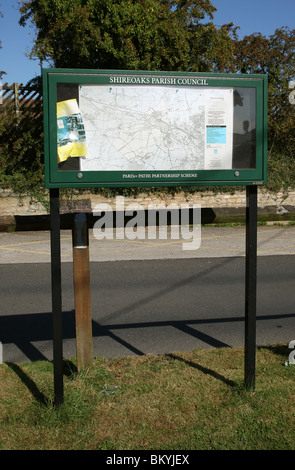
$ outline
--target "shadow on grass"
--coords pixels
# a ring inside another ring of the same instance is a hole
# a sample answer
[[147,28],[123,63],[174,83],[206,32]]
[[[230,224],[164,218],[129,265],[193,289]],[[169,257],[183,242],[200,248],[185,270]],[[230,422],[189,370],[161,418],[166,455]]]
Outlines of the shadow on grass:
[[[28,389],[34,398],[42,405],[47,406],[50,402],[49,398],[44,395],[38,388],[36,384],[23,370],[20,366],[14,363],[6,362],[7,366],[14,372]],[[174,353],[166,354],[166,356],[174,360],[182,362],[193,368],[222,382],[228,386],[234,388],[240,388],[241,384],[227,378],[215,371],[199,364],[188,360]],[[268,350],[283,359],[287,357],[290,350],[286,344],[278,344],[276,345],[260,346],[256,349],[264,350]],[[63,360],[63,375],[69,378],[74,378],[78,372],[75,363],[70,360]]]
[[19,378],[22,382],[28,389],[34,398],[43,405],[47,405],[49,401],[47,397],[40,391],[34,381],[24,372],[20,366],[14,363],[12,363],[8,362],[7,365]]
[[[7,366],[18,376],[21,381],[28,389],[34,398],[42,405],[47,406],[50,402],[49,398],[44,395],[39,389],[36,384],[23,370],[19,365],[11,362],[6,362]],[[69,360],[65,360],[63,363],[63,375],[69,377],[74,377],[77,373],[77,367],[73,362]]]
[[226,378],[217,372],[200,365],[191,361],[189,361],[181,357],[174,354],[167,354],[167,356],[175,360],[178,360],[183,362],[192,367],[197,369],[203,373],[223,382],[227,385],[231,387],[236,387],[239,385],[233,381]]
[[290,351],[292,351],[293,350],[288,347],[288,344],[278,344],[274,345],[266,345],[257,347],[257,350],[267,350],[278,356],[283,360],[287,360],[290,353]]

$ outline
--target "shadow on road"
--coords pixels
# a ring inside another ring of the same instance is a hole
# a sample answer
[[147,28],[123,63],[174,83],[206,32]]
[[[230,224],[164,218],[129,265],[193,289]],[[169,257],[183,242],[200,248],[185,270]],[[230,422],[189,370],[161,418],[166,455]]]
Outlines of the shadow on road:
[[[43,313],[41,314],[30,314],[4,316],[0,317],[0,323],[1,339],[3,344],[14,343],[27,357],[29,361],[47,360],[40,350],[31,344],[32,341],[47,341],[52,339],[52,313]],[[166,321],[126,324],[99,325],[96,321],[92,321],[93,333],[93,337],[98,337],[107,336],[121,344],[137,355],[144,355],[144,353],[120,338],[114,332],[114,330],[127,328],[132,329],[147,327],[164,327],[171,326],[180,330],[201,340],[211,346],[216,347],[228,347],[230,346],[214,338],[199,331],[192,327],[208,323],[235,322],[243,322],[243,318],[239,317],[233,317],[225,319],[212,319],[177,321]],[[46,406],[49,404],[49,400],[38,388],[34,381],[22,370],[21,366],[12,362],[6,362],[7,366],[10,367],[28,389],[34,398],[41,404]],[[175,353],[168,353],[167,356],[175,360],[183,361],[191,367],[198,369],[204,374],[209,375],[231,387],[235,387],[238,385],[233,381],[228,379],[217,372],[194,362],[188,361]],[[75,311],[63,312],[64,328],[64,339],[75,339]],[[64,360],[63,365],[63,373],[67,376],[73,376],[77,371],[75,364],[69,360]],[[286,357],[286,346],[279,345],[277,346],[262,346],[259,348],[266,348],[271,350],[275,354]],[[295,317],[295,313],[279,315],[259,316],[257,320],[281,319],[291,317]]]
[[[48,360],[42,352],[41,348],[37,348],[33,343],[48,341],[52,341],[52,313],[28,314],[0,316],[0,340],[3,344],[14,344],[27,357],[28,361]],[[225,318],[208,318],[196,320],[162,321],[138,322],[123,324],[115,323],[102,325],[93,320],[92,323],[92,334],[93,338],[102,337],[107,337],[122,345],[135,355],[144,355],[145,353],[139,349],[133,344],[122,339],[116,334],[116,330],[128,330],[133,331],[139,328],[163,328],[172,327],[185,333],[201,341],[211,347],[230,347],[230,345],[223,342],[219,339],[204,333],[196,327],[211,324],[225,324],[237,322],[244,323],[244,317],[240,316]],[[66,340],[70,339],[75,340],[76,335],[75,328],[75,313],[73,309],[72,311],[63,312],[63,339]],[[295,313],[288,314],[266,315],[257,315],[257,321],[278,320],[291,318],[295,318]]]

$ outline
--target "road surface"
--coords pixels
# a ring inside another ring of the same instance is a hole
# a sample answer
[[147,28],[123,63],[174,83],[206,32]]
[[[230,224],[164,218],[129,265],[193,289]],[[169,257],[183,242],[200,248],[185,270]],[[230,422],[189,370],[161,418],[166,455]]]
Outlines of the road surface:
[[[184,351],[196,348],[221,347],[225,346],[238,347],[244,345],[244,314],[245,258],[240,256],[206,258],[130,260],[91,262],[91,290],[93,345],[94,355],[108,357]],[[0,326],[0,340],[3,345],[4,362],[22,362],[46,359],[52,360],[51,292],[50,273],[50,262],[30,263],[13,263],[0,264],[1,285],[0,290],[1,305]],[[258,256],[257,329],[257,344],[262,345],[280,342],[288,343],[295,338],[295,255]],[[64,358],[75,358],[75,319],[72,263],[66,261],[62,266],[62,285],[64,340]]]

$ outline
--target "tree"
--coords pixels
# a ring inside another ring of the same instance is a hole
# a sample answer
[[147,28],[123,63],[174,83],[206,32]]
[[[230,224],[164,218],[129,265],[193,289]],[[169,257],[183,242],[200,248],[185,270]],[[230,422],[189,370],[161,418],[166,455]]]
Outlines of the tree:
[[39,59],[41,63],[47,62],[53,67],[84,68],[100,68],[136,70],[209,71],[215,69],[224,71],[233,55],[233,39],[236,33],[231,24],[217,29],[213,23],[213,15],[216,10],[209,0],[127,0],[123,2],[119,0],[22,0],[20,24],[25,25],[30,19],[37,28],[37,34],[31,56]]
[[245,73],[263,73],[268,75],[269,90],[268,93],[268,129],[270,154],[273,152],[282,152],[295,158],[295,137],[294,133],[295,123],[295,108],[290,103],[288,98],[290,93],[289,86],[289,82],[295,78],[295,31],[285,27],[276,30],[274,34],[270,35],[268,38],[260,34],[255,34],[244,37],[244,39],[235,43],[235,71]]

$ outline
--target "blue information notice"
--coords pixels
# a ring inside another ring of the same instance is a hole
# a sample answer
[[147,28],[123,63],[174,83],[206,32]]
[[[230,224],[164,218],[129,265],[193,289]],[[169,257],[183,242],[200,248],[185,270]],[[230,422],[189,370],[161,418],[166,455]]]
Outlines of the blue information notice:
[[207,133],[206,137],[207,141],[207,144],[226,144],[226,126],[207,126]]

